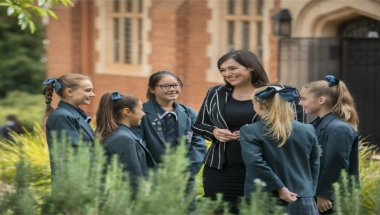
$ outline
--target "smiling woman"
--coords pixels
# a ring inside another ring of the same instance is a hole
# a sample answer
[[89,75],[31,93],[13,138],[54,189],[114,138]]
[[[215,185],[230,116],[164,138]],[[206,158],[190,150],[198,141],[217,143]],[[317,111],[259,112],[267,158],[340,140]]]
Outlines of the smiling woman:
[[[199,112],[199,116],[193,125],[193,131],[212,142],[212,144],[205,156],[203,178],[205,197],[209,197],[215,199],[217,193],[222,193],[225,201],[229,202],[230,206],[230,212],[234,214],[240,214],[237,208],[239,199],[244,195],[244,184],[246,173],[246,168],[242,158],[242,150],[240,144],[240,128],[244,125],[258,121],[259,117],[253,109],[251,98],[253,91],[257,88],[265,86],[269,84],[269,79],[258,57],[252,52],[245,50],[238,50],[226,54],[218,60],[217,66],[226,84],[210,88]],[[297,117],[297,119],[303,122],[303,117]],[[221,213],[221,211],[217,211],[214,213]]]
[[[257,115],[252,108],[251,96],[255,88],[269,84],[269,79],[258,58],[254,53],[244,50],[238,50],[226,54],[219,59],[217,65],[226,84],[210,88],[199,112],[199,116],[193,126],[193,132],[201,135],[212,143],[206,155],[204,162],[205,164],[203,173],[204,197],[216,199],[216,193],[222,193],[224,200],[230,204],[230,212],[234,214],[239,214],[238,208],[239,200],[244,194],[244,185],[246,169],[241,154],[241,148],[239,142],[240,127],[246,124],[249,124],[257,120]],[[223,211],[217,211],[214,213],[220,213]]]
[[[67,140],[71,142],[73,147],[77,147],[81,137],[84,142],[93,143],[94,139],[94,132],[89,123],[92,119],[78,106],[83,105],[88,105],[94,96],[92,83],[88,77],[78,74],[69,74],[59,77],[58,79],[54,78],[50,78],[42,83],[46,86],[44,91],[46,107],[45,112],[45,117],[47,117],[46,128],[46,135],[49,151],[52,151],[52,145],[55,139],[56,139],[58,143],[63,140]],[[61,99],[55,111],[51,105],[53,93],[53,89]],[[54,177],[54,167],[53,160],[50,152],[50,160],[52,172],[52,182]]]

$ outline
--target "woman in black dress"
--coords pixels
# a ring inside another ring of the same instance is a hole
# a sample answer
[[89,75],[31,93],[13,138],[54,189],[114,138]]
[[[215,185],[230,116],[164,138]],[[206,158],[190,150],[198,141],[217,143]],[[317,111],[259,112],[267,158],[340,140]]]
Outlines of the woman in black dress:
[[[216,198],[216,193],[223,193],[223,201],[227,201],[230,205],[230,212],[234,214],[238,214],[238,205],[240,197],[244,197],[244,186],[246,170],[242,157],[239,139],[239,131],[242,126],[254,122],[258,120],[258,116],[254,111],[252,107],[251,95],[255,89],[269,84],[269,79],[258,57],[250,51],[242,50],[238,50],[226,54],[219,59],[217,65],[225,81],[225,85],[214,86],[209,89],[199,112],[198,117],[193,126],[193,132],[201,135],[212,143],[205,157],[204,162],[205,165],[203,175],[204,197]],[[297,117],[303,122],[304,118],[302,108],[302,106]],[[298,103],[293,103],[294,111]]]

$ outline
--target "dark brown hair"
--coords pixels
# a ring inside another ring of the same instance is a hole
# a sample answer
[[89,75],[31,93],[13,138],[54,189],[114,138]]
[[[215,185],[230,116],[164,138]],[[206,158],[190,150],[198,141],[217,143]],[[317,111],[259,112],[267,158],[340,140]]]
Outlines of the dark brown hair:
[[[58,90],[57,95],[63,98],[65,97],[64,93],[67,88],[71,88],[71,89],[75,90],[80,87],[79,86],[79,82],[83,80],[90,80],[90,78],[86,76],[79,74],[68,74],[60,77],[56,80],[61,84],[61,89]],[[51,83],[50,85],[46,85],[45,88],[45,102],[46,106],[44,114],[44,117],[47,117],[54,109],[51,105],[53,95],[54,87],[55,83]]]
[[25,133],[23,129],[22,130],[22,126],[21,124],[18,120],[16,116],[12,114],[8,115],[7,114],[6,119],[7,121],[11,121],[15,123],[13,128],[12,130],[16,132],[18,134],[20,134]]
[[155,86],[164,76],[169,75],[173,76],[174,77],[178,80],[178,82],[182,83],[182,82],[179,77],[175,74],[169,71],[159,71],[157,72],[152,74],[149,78],[148,85],[148,89],[146,94],[146,98],[149,100],[153,99],[155,98],[155,94],[150,92],[151,89],[155,88]]
[[[261,63],[261,60],[253,53],[249,51],[245,50],[237,50],[228,53],[224,55],[218,60],[217,65],[218,69],[220,70],[221,65],[226,61],[230,59],[234,60],[241,65],[247,68],[251,68],[252,69],[251,74],[251,82],[254,87],[257,88],[264,86],[268,84],[269,84],[269,79],[266,72],[263,67]],[[226,86],[229,88],[233,88],[233,86],[226,81],[225,82]]]
[[139,99],[132,95],[128,94],[120,94],[120,99],[112,100],[112,96],[113,92],[107,92],[101,97],[96,115],[96,129],[95,133],[99,134],[102,142],[108,137],[115,132],[118,128],[117,124],[121,117],[122,109],[129,108],[133,114],[135,107],[139,104]]

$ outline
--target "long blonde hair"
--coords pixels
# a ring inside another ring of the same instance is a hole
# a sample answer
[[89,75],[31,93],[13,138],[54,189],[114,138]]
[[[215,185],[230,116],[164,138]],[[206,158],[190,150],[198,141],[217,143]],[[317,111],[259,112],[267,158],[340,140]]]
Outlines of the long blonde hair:
[[343,81],[339,80],[339,83],[335,85],[330,87],[326,80],[319,80],[306,84],[303,88],[308,90],[308,92],[313,94],[317,98],[324,96],[326,99],[326,105],[331,105],[333,108],[332,112],[344,121],[348,123],[357,131],[358,129],[359,120],[355,105],[354,100]]
[[252,102],[258,102],[266,108],[268,112],[266,116],[262,116],[262,120],[265,124],[265,130],[269,131],[264,135],[271,135],[274,139],[280,143],[278,146],[279,147],[283,146],[288,138],[289,138],[292,132],[292,122],[295,116],[294,111],[290,108],[290,103],[283,98],[277,93],[270,97],[260,102],[259,102],[259,98],[254,95],[266,89],[268,87],[262,87],[255,90],[252,97]]

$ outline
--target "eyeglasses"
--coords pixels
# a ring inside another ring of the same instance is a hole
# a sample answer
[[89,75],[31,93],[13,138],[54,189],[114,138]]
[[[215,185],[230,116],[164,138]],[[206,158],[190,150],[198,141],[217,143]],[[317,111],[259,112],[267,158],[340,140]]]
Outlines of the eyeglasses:
[[172,87],[177,90],[182,88],[183,86],[183,84],[181,83],[177,83],[179,84],[174,84],[170,85],[168,84],[156,85],[154,86],[159,86],[163,91],[167,91]]

